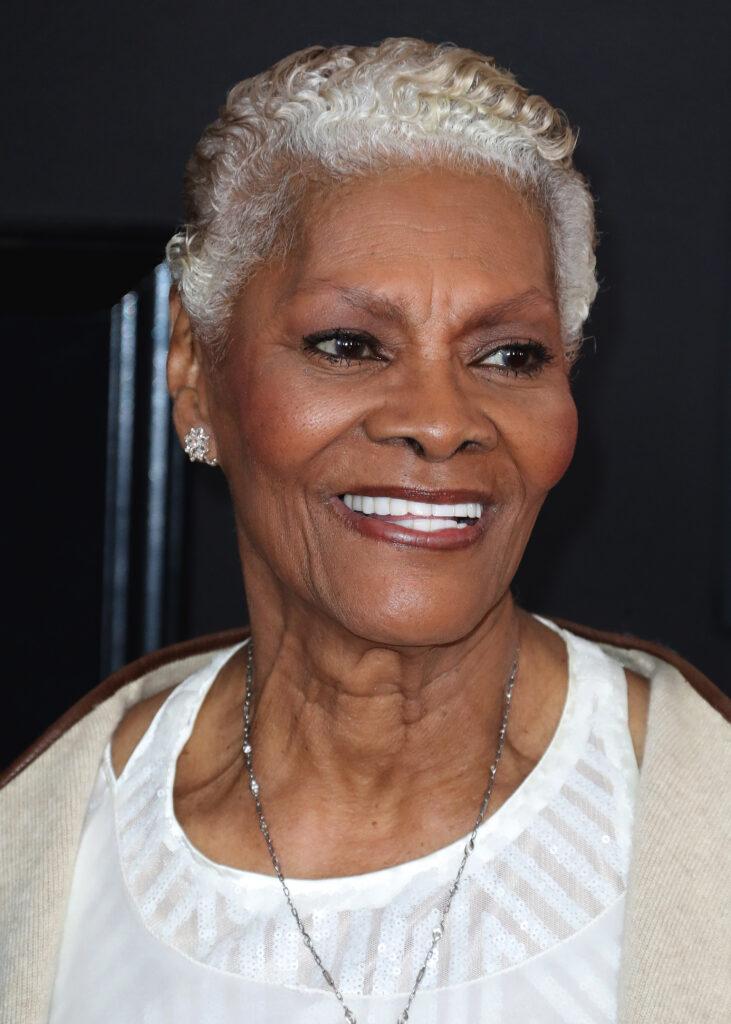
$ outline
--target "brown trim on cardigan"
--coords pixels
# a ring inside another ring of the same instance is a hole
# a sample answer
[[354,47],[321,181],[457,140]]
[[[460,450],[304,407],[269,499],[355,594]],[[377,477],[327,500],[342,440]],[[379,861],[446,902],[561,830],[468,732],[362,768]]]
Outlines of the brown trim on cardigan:
[[[0,788],[8,784],[45,751],[64,733],[126,684],[172,661],[235,644],[249,635],[248,626],[206,635],[165,647],[145,655],[124,666],[104,680],[73,705],[0,774]],[[661,658],[675,667],[704,699],[727,720],[731,720],[731,699],[699,670],[673,650],[657,642],[642,640],[630,634],[622,634],[604,631],[558,618],[552,620],[560,627],[592,641],[619,647],[633,648]]]

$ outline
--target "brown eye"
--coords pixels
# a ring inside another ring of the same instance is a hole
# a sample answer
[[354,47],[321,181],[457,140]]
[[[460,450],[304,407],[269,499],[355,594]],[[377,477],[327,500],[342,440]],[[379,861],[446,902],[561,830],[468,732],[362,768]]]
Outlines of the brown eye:
[[376,359],[375,344],[367,335],[355,332],[343,330],[326,331],[307,336],[303,339],[307,351],[321,354],[330,361],[344,363]]
[[503,372],[519,375],[530,375],[538,372],[542,366],[551,360],[552,356],[542,344],[534,342],[508,344],[492,351],[479,362],[479,366],[492,366]]
[[317,342],[314,346],[317,350],[326,354],[341,358],[348,358],[355,359],[368,358],[367,352],[369,348],[366,342],[358,339],[333,336],[333,337]]

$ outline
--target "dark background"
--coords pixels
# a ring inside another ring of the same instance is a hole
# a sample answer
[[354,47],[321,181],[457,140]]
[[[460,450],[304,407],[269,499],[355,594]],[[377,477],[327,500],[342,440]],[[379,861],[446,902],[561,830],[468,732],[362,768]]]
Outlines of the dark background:
[[[231,85],[310,43],[374,42],[388,35],[415,35],[467,45],[494,56],[524,83],[565,109],[581,134],[576,158],[597,196],[600,289],[574,386],[582,424],[575,463],[546,505],[515,585],[517,596],[530,609],[662,641],[674,647],[728,690],[731,624],[731,415],[729,187],[729,16],[723,3],[488,2],[285,2],[257,5],[226,0],[108,4],[28,0],[5,11],[0,58],[3,158],[0,164],[0,310],[4,375],[5,540],[6,714],[0,737],[0,762],[7,762],[115,663],[105,651],[106,564],[110,514],[108,386],[112,305],[152,272],[181,216],[180,191],[184,161]],[[157,637],[162,643],[241,623],[246,615],[224,482],[219,472],[182,464],[171,449],[167,497],[174,551],[167,551],[165,592]],[[149,381],[137,375],[129,587],[125,597],[124,660],[146,648],[138,612],[146,596],[140,540],[147,530],[145,412]]]

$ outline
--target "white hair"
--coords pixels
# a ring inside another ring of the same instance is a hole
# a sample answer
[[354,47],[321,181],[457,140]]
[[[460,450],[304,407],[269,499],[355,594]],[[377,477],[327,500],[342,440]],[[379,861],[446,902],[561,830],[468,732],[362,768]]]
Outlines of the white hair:
[[529,93],[490,58],[450,43],[434,44],[411,38],[389,38],[375,46],[313,46],[291,54],[267,70],[232,87],[217,120],[204,131],[187,166],[185,183],[186,225],[167,243],[167,261],[194,330],[215,358],[223,352],[234,297],[259,264],[287,252],[297,230],[295,210],[313,184],[365,176],[398,164],[445,165],[477,173],[486,169],[499,172],[538,204],[548,226],[564,344],[570,360],[579,352],[582,327],[596,293],[593,202],[587,184],[571,162],[576,139],[564,115],[541,97]]

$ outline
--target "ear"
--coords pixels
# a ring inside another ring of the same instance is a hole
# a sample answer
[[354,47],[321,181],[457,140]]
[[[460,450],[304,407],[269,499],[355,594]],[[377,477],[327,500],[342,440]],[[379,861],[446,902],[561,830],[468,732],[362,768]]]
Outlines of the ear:
[[185,437],[191,427],[202,426],[210,436],[210,455],[217,456],[215,437],[212,430],[209,411],[209,390],[203,364],[203,356],[199,343],[194,337],[188,315],[183,307],[176,284],[171,287],[169,304],[170,316],[170,335],[167,362],[167,383],[173,406],[173,420],[180,443],[184,446]]

